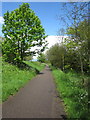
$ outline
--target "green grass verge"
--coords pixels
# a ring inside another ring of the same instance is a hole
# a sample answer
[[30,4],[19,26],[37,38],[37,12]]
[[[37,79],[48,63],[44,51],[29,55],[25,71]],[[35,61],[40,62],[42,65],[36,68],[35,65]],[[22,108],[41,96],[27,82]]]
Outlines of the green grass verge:
[[2,101],[2,83],[1,85],[2,81],[2,57],[0,57],[0,101]]
[[[64,101],[65,106],[65,110],[67,114],[68,118],[77,118],[78,120],[84,118],[88,120],[89,119],[88,114],[89,116],[88,111],[88,92],[87,87],[83,86],[82,83],[82,76],[79,75],[79,74],[72,72],[65,73],[60,70],[53,70],[53,74],[54,76],[57,89],[60,95]],[[87,79],[85,80],[90,79],[90,77],[84,76],[84,78]]]
[[[3,62],[2,69],[2,94],[3,92],[2,97],[2,101],[8,100],[6,99],[11,95],[13,95],[22,87],[30,80],[35,76],[36,76],[35,70],[34,69],[28,70],[24,69],[22,70],[15,66],[5,62]],[[26,62],[28,65],[37,69],[40,71],[44,68],[45,65],[43,64],[38,63],[40,62]]]

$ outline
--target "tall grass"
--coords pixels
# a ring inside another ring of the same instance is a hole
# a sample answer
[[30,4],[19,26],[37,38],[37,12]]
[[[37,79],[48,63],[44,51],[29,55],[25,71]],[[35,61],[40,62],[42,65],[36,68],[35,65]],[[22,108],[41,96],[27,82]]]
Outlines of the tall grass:
[[[37,74],[36,73],[34,70],[35,69],[28,70],[24,69],[20,69],[17,67],[8,63],[4,62],[3,61],[2,70],[2,94],[3,92],[2,97],[2,101],[8,100],[6,99],[11,95],[13,95],[22,87]],[[41,64],[36,62],[29,62],[27,63],[31,65],[31,67],[33,66],[37,66],[35,67],[33,68],[39,68],[37,69],[42,70],[44,67],[45,66]]]
[[[55,81],[57,88],[58,91],[63,100],[64,100],[65,108],[68,118],[77,118],[78,120],[83,119],[83,118],[88,120],[89,119],[88,114],[89,116],[88,109],[88,91],[87,87],[85,87],[82,83],[82,76],[79,75],[79,74],[72,72],[65,73],[59,70],[53,70],[53,74],[55,78]],[[88,79],[88,77],[86,76],[83,77],[86,79]]]

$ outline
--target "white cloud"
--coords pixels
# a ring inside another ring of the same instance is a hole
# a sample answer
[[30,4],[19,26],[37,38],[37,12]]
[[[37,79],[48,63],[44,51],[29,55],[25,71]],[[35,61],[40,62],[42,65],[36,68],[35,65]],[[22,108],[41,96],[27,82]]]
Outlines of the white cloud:
[[49,48],[55,44],[57,43],[61,43],[63,38],[66,38],[68,36],[49,36],[45,39],[47,40],[49,44],[48,43],[48,48]]
[[4,19],[1,15],[0,17],[0,24],[3,24],[4,23]]
[[[62,38],[66,38],[68,36],[55,36],[51,35],[53,36],[48,36],[46,39],[48,43],[48,46],[47,47],[49,48],[55,44],[58,43],[60,44],[62,42]],[[33,57],[33,59],[37,59],[38,54],[35,54],[37,55]],[[34,47],[30,50],[34,50],[38,47]],[[46,53],[47,49],[43,52]]]

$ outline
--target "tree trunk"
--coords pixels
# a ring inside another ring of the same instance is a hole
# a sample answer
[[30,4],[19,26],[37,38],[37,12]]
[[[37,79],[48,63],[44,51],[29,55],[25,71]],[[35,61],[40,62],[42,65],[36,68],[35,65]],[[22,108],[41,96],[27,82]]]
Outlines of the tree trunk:
[[80,58],[81,70],[82,75],[84,75],[83,67],[83,63],[81,53],[79,53],[80,57]]
[[21,41],[21,61],[23,61],[23,43]]
[[63,72],[64,70],[64,53],[63,56],[63,60],[62,58],[63,66]]

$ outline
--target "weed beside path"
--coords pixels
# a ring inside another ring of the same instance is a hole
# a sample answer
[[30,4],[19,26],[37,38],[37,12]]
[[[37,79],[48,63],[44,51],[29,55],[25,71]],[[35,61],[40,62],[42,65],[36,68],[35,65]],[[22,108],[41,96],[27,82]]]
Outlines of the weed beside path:
[[[88,120],[88,91],[87,86],[83,86],[82,84],[82,80],[81,76],[76,73],[72,72],[65,73],[60,70],[53,70],[53,74],[54,76],[57,89],[60,95],[64,101],[65,107],[66,105],[65,109],[67,113],[68,118],[75,118],[80,119],[84,118]],[[86,76],[84,76],[84,79],[88,79],[88,77]]]
[[20,69],[14,65],[4,62],[3,61],[2,68],[2,101],[8,100],[6,99],[11,95],[13,95],[22,87],[30,80],[36,75],[36,71],[34,69],[37,69],[37,67],[40,72],[44,67],[45,65],[38,62],[33,62],[29,61],[28,64],[29,66],[33,68],[33,69],[29,70],[25,69]]

